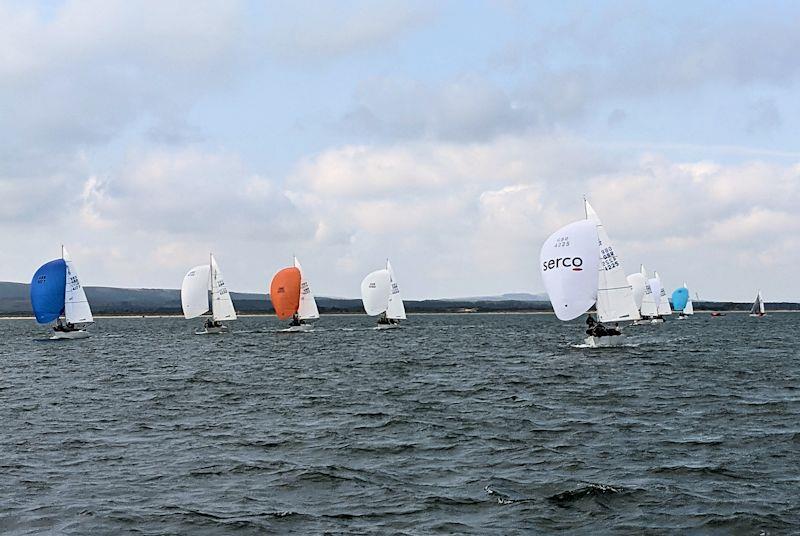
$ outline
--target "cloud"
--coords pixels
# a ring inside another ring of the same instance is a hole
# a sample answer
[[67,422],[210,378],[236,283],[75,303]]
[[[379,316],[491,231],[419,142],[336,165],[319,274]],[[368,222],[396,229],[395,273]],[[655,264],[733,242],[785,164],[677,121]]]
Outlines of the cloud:
[[[659,270],[669,286],[686,280],[703,281],[702,295],[748,299],[751,290],[767,279],[776,285],[788,284],[787,263],[800,261],[795,249],[780,250],[783,263],[757,266],[751,260],[775,255],[776,244],[783,244],[797,233],[799,221],[790,208],[800,202],[800,166],[751,161],[734,165],[708,161],[680,162],[655,153],[643,153],[634,158],[621,154],[607,155],[600,147],[569,138],[557,140],[529,135],[470,144],[438,143],[407,143],[388,146],[348,146],[330,150],[302,163],[286,181],[290,197],[311,214],[330,235],[317,236],[317,251],[332,255],[332,263],[357,275],[371,267],[369,260],[391,256],[398,271],[405,271],[406,285],[426,296],[467,294],[464,282],[479,279],[485,292],[512,290],[541,291],[535,260],[542,241],[558,227],[583,216],[581,197],[585,193],[606,224],[629,271],[634,271],[640,262]],[[713,280],[705,273],[709,266],[717,266]],[[327,243],[327,236],[337,236],[335,243]],[[413,259],[425,259],[421,267]]]
[[355,54],[362,54],[378,48],[383,48],[397,42],[411,31],[432,19],[437,13],[429,4],[418,2],[400,2],[392,0],[387,2],[344,1],[335,3],[315,1],[305,1],[283,6],[279,9],[268,9],[265,15],[271,22],[266,30],[265,40],[267,49],[277,58],[285,61],[319,63],[333,60]]
[[357,133],[389,139],[437,139],[453,141],[482,141],[500,134],[507,134],[524,131],[534,125],[535,119],[526,109],[519,106],[504,91],[479,76],[463,76],[448,82],[437,84],[405,79],[385,77],[373,78],[361,84],[356,93],[354,107],[343,119],[344,126]]

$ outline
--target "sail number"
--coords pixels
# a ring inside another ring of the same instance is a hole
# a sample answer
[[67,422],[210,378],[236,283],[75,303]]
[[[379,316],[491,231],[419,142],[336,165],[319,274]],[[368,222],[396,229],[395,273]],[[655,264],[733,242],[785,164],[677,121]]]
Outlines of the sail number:
[[563,247],[567,247],[570,245],[569,238],[568,236],[563,236],[556,239],[554,247],[557,248]]
[[601,266],[602,270],[607,271],[611,270],[620,266],[612,247],[608,245],[608,247],[601,249],[600,254]]

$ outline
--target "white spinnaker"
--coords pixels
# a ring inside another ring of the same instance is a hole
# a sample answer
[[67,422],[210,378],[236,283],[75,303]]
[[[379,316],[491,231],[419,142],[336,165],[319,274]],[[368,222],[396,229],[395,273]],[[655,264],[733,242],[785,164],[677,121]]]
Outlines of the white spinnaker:
[[683,313],[685,315],[693,315],[693,303],[691,298],[691,294],[688,290],[686,283],[683,284],[684,288],[687,288],[687,294],[688,294],[687,298],[687,302],[684,308]]
[[391,288],[390,283],[390,276],[388,270],[382,269],[369,273],[363,280],[361,284],[361,290],[362,300],[366,313],[371,316],[379,315],[387,310],[389,301],[389,297]]
[[62,256],[66,266],[65,303],[65,318],[68,323],[75,324],[81,324],[94,322],[91,310],[83,288],[79,280],[75,266],[66,249],[62,247]]
[[183,280],[181,288],[181,298],[182,306],[185,318],[189,319],[198,317],[209,310],[209,302],[208,298],[210,273],[210,265],[207,264],[194,267],[187,273]]
[[402,298],[399,287],[389,260],[387,259],[386,269],[389,274],[390,282],[390,291],[387,312],[387,318],[394,319],[406,319],[406,314]]
[[300,319],[315,319],[319,318],[319,314],[316,302],[307,279],[297,258],[294,256],[294,267],[299,270],[301,275],[300,292],[298,315]]
[[613,245],[601,221],[589,202],[585,200],[585,208],[588,220],[592,221],[597,227],[599,250],[598,284],[596,308],[600,322],[614,322],[626,320],[636,320],[640,318],[639,312],[634,300],[632,288],[628,282],[620,261],[616,255]]
[[557,317],[561,320],[573,320],[588,311],[597,299],[598,268],[599,264],[597,226],[589,220],[580,220],[559,229],[544,241],[540,254],[540,270],[543,282]]
[[211,306],[213,321],[236,320],[237,316],[235,310],[230,294],[226,287],[222,273],[213,255],[210,256],[211,273]]
[[665,290],[658,274],[658,272],[654,272],[654,278],[658,280],[659,285],[660,289],[660,300],[656,303],[658,303],[657,309],[658,311],[658,315],[663,316],[670,315],[672,314],[672,310]]
[[633,299],[637,309],[641,310],[646,287],[646,278],[640,273],[635,273],[627,276],[627,281],[631,286],[633,295]]

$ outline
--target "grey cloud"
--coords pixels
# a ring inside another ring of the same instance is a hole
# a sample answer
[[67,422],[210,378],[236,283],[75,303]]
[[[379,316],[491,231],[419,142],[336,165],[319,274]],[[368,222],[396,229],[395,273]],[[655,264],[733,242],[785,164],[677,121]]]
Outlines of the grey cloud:
[[465,76],[440,85],[399,78],[374,78],[362,84],[356,93],[354,107],[342,120],[343,125],[352,132],[373,137],[409,139],[420,138],[461,141],[483,141],[500,134],[518,133],[527,129],[536,121],[528,109],[515,103],[507,93],[483,79],[475,76]]

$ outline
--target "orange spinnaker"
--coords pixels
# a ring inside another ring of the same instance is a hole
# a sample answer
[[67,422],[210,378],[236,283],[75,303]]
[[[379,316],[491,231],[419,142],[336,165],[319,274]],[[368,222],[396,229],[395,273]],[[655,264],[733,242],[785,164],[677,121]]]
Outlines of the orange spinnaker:
[[279,319],[284,320],[290,318],[298,311],[300,292],[301,275],[299,269],[292,267],[280,270],[273,278],[270,287],[270,298],[277,315]]

